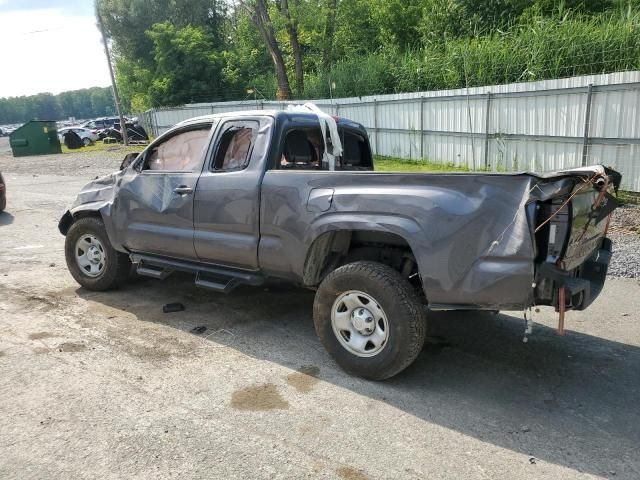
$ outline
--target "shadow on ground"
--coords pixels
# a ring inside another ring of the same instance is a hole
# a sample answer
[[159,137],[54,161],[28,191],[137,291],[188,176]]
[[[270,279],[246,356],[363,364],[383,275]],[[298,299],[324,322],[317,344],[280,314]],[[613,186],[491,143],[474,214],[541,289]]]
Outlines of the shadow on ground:
[[[480,313],[430,313],[429,340],[417,361],[403,373],[385,382],[369,382],[345,374],[330,359],[315,336],[312,321],[313,292],[275,285],[267,288],[239,288],[227,296],[196,289],[192,279],[176,275],[163,282],[138,278],[121,291],[100,293],[77,290],[78,296],[135,314],[140,321],[153,322],[188,331],[197,326],[207,326],[206,335],[210,341],[224,344],[253,357],[293,368],[312,365],[320,368],[321,379],[370,398],[384,402],[419,418],[517,452],[583,472],[619,478],[638,478],[640,469],[637,451],[640,440],[640,348],[574,332],[559,338],[552,329],[537,325],[528,344],[522,344],[523,321],[512,316]],[[162,304],[181,301],[187,308],[183,313],[162,314]]]
[[13,223],[14,219],[14,217],[11,213],[4,211],[0,213],[0,226],[8,225]]

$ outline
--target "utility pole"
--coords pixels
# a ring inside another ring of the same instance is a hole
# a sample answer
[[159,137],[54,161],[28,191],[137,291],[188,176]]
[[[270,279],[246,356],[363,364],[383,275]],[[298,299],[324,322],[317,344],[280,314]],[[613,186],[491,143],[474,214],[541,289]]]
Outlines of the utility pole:
[[126,124],[121,110],[119,96],[116,83],[106,36],[101,18],[98,10],[97,1],[95,5],[97,24],[102,36],[104,47],[110,75],[112,86],[112,90],[114,101],[120,121],[121,132],[124,144],[126,147],[129,143]]

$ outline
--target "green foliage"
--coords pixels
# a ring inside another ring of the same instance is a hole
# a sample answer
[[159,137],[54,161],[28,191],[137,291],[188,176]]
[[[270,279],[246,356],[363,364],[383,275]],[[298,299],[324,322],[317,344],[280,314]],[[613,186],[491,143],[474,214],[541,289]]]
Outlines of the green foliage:
[[222,0],[97,0],[97,9],[108,35],[112,38],[117,80],[125,110],[139,112],[152,106],[171,105],[197,100],[205,91],[207,99],[219,93],[222,63],[218,58],[223,40],[226,3]]
[[[636,13],[630,16],[610,15],[586,16],[579,14],[559,18],[537,16],[526,23],[520,23],[508,30],[476,37],[447,39],[438,44],[426,41],[423,47],[403,52],[396,47],[391,50],[378,51],[356,60],[346,60],[334,66],[327,76],[335,81],[338,95],[356,95],[456,88],[497,84],[640,69],[640,15]],[[327,96],[324,90],[317,96]]]
[[[338,0],[332,38],[326,38],[332,0],[289,0],[289,13],[297,26],[305,79],[305,98],[352,96],[497,84],[635,69],[640,68],[640,0]],[[114,46],[117,78],[126,109],[137,111],[153,106],[192,102],[252,98],[274,98],[277,91],[272,62],[262,37],[245,10],[223,0],[98,0],[98,7]],[[294,78],[294,60],[280,0],[266,0],[269,13],[290,79]],[[327,45],[332,45],[329,66],[322,64]]]
[[207,32],[201,27],[196,27],[188,25],[179,29],[166,22],[154,25],[151,29],[146,32],[153,42],[153,51],[155,63],[155,70],[149,90],[149,96],[159,105],[175,105],[194,101],[212,92],[218,92],[219,96],[224,97],[222,86],[222,55],[211,48],[213,41],[212,35]]
[[245,12],[238,12],[228,26],[228,43],[223,53],[223,81],[230,93],[235,94],[237,98],[244,98],[248,89],[256,87],[262,96],[275,99],[276,83],[272,73],[272,65],[271,60],[263,44],[259,33]]
[[81,119],[99,116],[112,115],[115,110],[111,89],[96,87],[66,92],[55,95],[44,93],[28,96],[0,98],[0,124],[7,123],[22,123],[32,119],[51,120],[57,120],[72,117]]

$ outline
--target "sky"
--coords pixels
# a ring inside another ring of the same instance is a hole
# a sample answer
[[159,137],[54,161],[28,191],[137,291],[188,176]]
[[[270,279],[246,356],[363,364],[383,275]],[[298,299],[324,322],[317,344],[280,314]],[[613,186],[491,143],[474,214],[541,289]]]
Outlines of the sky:
[[[44,92],[56,93],[95,86],[110,86],[110,79],[99,32],[95,24],[93,0],[0,0],[0,97],[28,95]],[[68,59],[71,50],[73,60]]]

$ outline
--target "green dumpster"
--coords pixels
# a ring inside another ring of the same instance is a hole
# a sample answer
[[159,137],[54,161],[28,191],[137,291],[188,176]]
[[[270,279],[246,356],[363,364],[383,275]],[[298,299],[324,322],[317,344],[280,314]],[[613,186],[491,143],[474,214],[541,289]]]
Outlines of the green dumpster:
[[61,146],[58,138],[56,121],[49,121],[33,120],[26,123],[11,133],[9,138],[14,157],[48,154],[62,153]]

